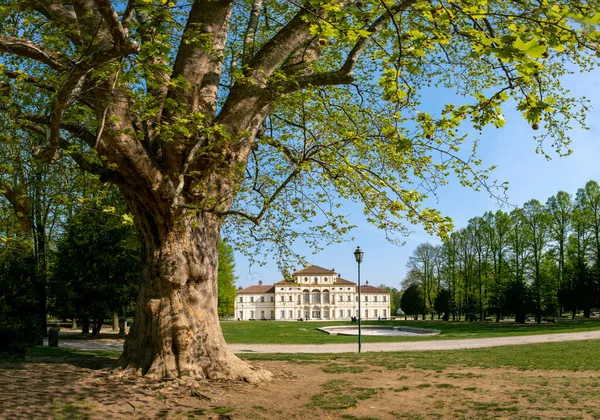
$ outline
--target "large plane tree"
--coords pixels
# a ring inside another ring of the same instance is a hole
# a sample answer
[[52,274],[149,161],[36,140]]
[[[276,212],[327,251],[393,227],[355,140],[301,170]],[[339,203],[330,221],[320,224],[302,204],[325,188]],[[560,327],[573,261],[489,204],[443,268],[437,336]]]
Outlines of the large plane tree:
[[[538,141],[568,153],[567,127],[583,119],[587,103],[568,96],[559,83],[566,72],[593,68],[598,47],[598,0],[563,0],[515,1],[483,0],[188,0],[13,0],[0,3],[0,116],[3,156],[1,190],[19,218],[27,215],[27,187],[19,173],[31,157],[53,163],[67,157],[105,182],[117,184],[125,199],[143,243],[141,283],[134,322],[119,363],[122,368],[153,377],[222,378],[258,381],[270,378],[269,372],[252,368],[228,351],[217,318],[218,241],[224,224],[240,248],[255,240],[261,252],[288,258],[294,239],[335,241],[350,229],[337,209],[342,198],[362,202],[368,220],[388,233],[406,233],[410,223],[422,223],[427,230],[445,234],[452,228],[449,219],[421,205],[426,193],[436,189],[453,172],[464,185],[489,188],[486,171],[472,153],[472,142],[461,155],[467,125],[478,130],[488,125],[503,126],[502,105],[515,106],[541,135]],[[457,95],[454,104],[435,103],[427,108],[421,106],[421,93],[437,89]]]

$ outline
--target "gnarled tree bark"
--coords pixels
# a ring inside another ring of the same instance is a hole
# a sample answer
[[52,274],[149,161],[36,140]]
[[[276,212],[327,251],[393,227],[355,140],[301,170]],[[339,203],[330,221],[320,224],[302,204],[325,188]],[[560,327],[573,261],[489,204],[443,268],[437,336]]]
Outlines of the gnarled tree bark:
[[243,380],[252,383],[270,379],[271,374],[267,371],[254,368],[241,360],[230,351],[223,337],[217,313],[218,240],[220,235],[221,219],[212,213],[198,214],[184,210],[174,211],[167,219],[162,214],[158,220],[130,194],[125,193],[130,207],[135,216],[135,222],[142,239],[142,269],[141,284],[134,320],[125,342],[124,351],[118,362],[119,367],[153,378],[182,378]]

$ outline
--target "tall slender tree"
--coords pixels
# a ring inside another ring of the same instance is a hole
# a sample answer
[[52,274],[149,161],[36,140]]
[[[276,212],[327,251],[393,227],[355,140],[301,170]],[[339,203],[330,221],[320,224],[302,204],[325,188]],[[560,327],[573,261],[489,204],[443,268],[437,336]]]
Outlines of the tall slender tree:
[[535,304],[536,314],[536,322],[541,322],[542,313],[545,308],[546,303],[543,299],[544,279],[542,275],[541,268],[544,252],[548,240],[549,224],[549,220],[548,215],[543,205],[537,200],[531,200],[525,203],[520,213],[525,231],[525,240],[526,246],[529,250],[530,262],[529,266],[532,273],[532,279],[533,299]]
[[[571,198],[569,194],[563,191],[559,191],[556,195],[549,198],[546,204],[546,208],[551,218],[550,230],[551,234],[551,238],[555,243],[557,249],[558,265],[559,272],[557,286],[557,295],[562,288],[565,281],[565,268],[566,248],[568,237],[571,227],[571,221],[573,206]],[[560,313],[562,316],[562,308],[560,308]]]

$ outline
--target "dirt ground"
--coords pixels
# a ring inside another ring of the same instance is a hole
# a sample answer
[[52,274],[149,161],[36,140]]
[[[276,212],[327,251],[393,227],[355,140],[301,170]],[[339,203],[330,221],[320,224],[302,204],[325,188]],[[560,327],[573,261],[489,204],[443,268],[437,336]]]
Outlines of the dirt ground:
[[285,362],[267,362],[253,363],[273,371],[275,379],[268,383],[254,385],[242,383],[203,383],[192,386],[166,381],[150,381],[145,379],[119,378],[108,368],[113,360],[97,358],[93,360],[39,358],[20,364],[0,364],[0,419],[50,418],[55,419],[143,419],[158,418],[181,419],[206,418],[229,419],[327,419],[512,418],[600,418],[600,379],[597,372],[523,371],[507,369],[451,368],[440,371],[405,368],[391,370],[341,364],[334,360],[301,364]]

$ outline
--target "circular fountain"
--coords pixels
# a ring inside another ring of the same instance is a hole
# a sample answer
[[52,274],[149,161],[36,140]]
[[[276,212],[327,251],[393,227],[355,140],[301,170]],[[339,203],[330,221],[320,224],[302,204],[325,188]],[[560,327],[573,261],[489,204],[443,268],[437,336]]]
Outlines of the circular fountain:
[[[439,330],[400,326],[387,326],[365,325],[361,327],[361,334],[364,336],[432,336],[440,334]],[[358,326],[352,325],[350,326],[330,326],[318,328],[317,329],[330,335],[337,335],[358,336]]]

